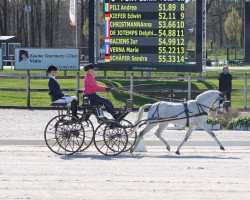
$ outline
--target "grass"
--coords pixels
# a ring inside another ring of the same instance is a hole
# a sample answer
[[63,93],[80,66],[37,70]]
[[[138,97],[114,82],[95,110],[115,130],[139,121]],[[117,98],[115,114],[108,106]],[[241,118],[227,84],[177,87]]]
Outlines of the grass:
[[[112,71],[107,72],[107,78],[99,78],[105,75],[103,71],[97,71],[97,79],[99,84],[114,88],[124,88],[129,92],[130,85],[130,81],[129,77],[131,73],[133,73],[136,78],[134,81],[134,91],[139,94],[134,95],[134,106],[139,107],[144,104],[158,101],[169,98],[171,94],[165,89],[182,89],[187,90],[188,86],[188,82],[186,81],[180,82],[175,80],[169,80],[168,77],[176,77],[179,73],[169,72],[152,72],[151,77],[160,77],[159,80],[153,79],[137,79],[143,75],[145,78],[146,72],[127,72],[126,75],[129,78],[123,79],[124,72]],[[0,106],[26,106],[26,92],[12,92],[0,91]],[[192,81],[192,90],[203,90],[218,89],[218,82],[217,77],[221,70],[209,70],[208,66],[206,76],[214,78],[202,82]],[[31,106],[46,106],[50,105],[50,99],[47,92],[31,92]],[[27,79],[12,79],[2,78],[0,81],[0,88],[11,88],[26,89]],[[113,91],[109,93],[98,93],[111,100],[116,107],[122,107],[124,100],[130,97],[129,93],[124,93]],[[238,79],[243,77],[244,73],[250,74],[250,69],[240,70],[234,70],[232,66],[230,70],[234,78],[233,83],[233,89],[244,89],[244,84],[243,79]],[[48,89],[47,78],[43,79],[31,79],[31,89]],[[232,106],[238,108],[243,108],[243,104],[244,100],[243,93],[232,93]],[[58,79],[62,89],[71,88],[76,88],[76,79],[72,78],[73,79]],[[4,69],[4,71],[0,71],[0,74],[19,74],[23,75],[27,74],[27,71],[23,70],[24,71],[9,69]],[[174,98],[177,99],[187,98],[187,93],[176,93]],[[45,71],[37,71],[32,70],[29,74],[37,74],[45,76]],[[83,79],[84,73],[81,69],[80,74],[81,78],[80,87],[83,87]],[[74,71],[67,71],[67,76],[74,76],[78,73]],[[65,75],[63,71],[59,71],[58,76],[63,76]],[[192,93],[192,100],[198,95],[196,93]],[[66,93],[72,95],[77,95],[74,91]],[[196,73],[190,74],[196,78]],[[187,77],[189,73],[182,73]],[[248,88],[250,88],[250,81],[248,81]],[[159,92],[159,90],[165,90],[165,92]],[[146,91],[150,88],[150,92]]]

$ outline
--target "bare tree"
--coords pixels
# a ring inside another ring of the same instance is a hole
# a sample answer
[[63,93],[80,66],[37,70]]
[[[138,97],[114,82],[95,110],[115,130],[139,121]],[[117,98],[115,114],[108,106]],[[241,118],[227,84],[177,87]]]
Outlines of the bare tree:
[[4,0],[0,2],[0,34],[3,35],[7,35],[8,29],[7,25],[8,15],[8,10],[7,12],[8,6],[8,0]]

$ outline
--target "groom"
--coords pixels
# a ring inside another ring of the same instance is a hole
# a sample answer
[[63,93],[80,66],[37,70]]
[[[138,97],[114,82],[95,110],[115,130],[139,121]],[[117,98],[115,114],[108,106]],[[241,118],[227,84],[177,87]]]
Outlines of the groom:
[[74,96],[70,96],[65,94],[61,91],[60,86],[56,80],[57,71],[57,67],[56,67],[53,65],[51,65],[48,69],[47,71],[49,76],[48,84],[50,92],[52,96],[52,102],[55,103],[71,103],[71,107],[72,115],[77,118],[77,99],[78,101],[77,97]]

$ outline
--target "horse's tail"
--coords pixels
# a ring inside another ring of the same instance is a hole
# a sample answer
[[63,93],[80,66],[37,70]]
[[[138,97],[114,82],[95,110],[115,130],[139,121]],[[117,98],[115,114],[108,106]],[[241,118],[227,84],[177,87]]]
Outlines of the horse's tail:
[[135,124],[135,126],[130,134],[131,135],[133,135],[138,129],[140,123],[139,123],[142,117],[143,113],[146,107],[147,109],[149,107],[153,104],[146,104],[142,106],[139,110]]

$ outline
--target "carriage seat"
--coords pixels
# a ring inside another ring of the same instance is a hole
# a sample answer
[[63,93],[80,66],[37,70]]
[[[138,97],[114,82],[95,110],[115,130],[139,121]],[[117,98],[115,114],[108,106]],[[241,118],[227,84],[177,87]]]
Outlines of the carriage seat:
[[[105,122],[106,117],[104,115],[102,107],[102,104],[99,103],[95,104],[91,103],[91,102],[88,96],[84,95],[82,97],[82,106],[81,106],[86,113],[91,113],[96,115],[98,119],[99,121],[100,119],[99,123],[103,122],[103,119]],[[81,94],[83,93],[83,90],[82,89],[78,89],[78,93]]]
[[91,102],[88,96],[84,95],[83,89],[78,89],[78,94],[83,94],[82,97],[82,107],[85,108],[93,108],[93,109],[99,106],[102,106],[99,104],[91,104]]
[[[69,107],[70,105],[70,103],[61,103],[51,102],[50,106],[57,107]],[[50,90],[49,93],[48,93],[51,99],[52,102],[52,93]]]
[[53,102],[49,105],[56,107],[67,107],[71,105],[68,103],[59,103]]

